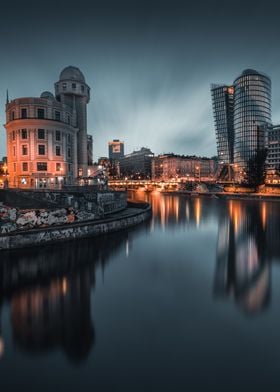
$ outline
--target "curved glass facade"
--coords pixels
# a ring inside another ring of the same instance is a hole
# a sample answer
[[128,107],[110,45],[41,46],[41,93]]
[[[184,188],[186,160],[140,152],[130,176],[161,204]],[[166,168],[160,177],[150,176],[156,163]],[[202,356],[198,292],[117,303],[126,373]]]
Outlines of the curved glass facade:
[[251,157],[255,155],[256,151],[265,147],[265,131],[263,125],[271,122],[271,82],[269,77],[254,70],[249,70],[244,71],[234,82],[234,87],[235,91],[234,98],[234,162],[240,171],[246,169],[248,161]]

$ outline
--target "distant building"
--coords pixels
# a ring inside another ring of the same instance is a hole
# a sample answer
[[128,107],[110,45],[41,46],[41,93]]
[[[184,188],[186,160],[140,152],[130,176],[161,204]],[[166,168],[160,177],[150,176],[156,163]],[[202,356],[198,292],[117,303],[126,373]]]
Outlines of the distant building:
[[109,141],[108,145],[109,155],[109,159],[112,160],[116,160],[118,161],[121,160],[119,159],[124,157],[124,142],[121,141],[117,139],[112,140],[114,141]]
[[50,91],[43,92],[40,97],[28,98],[18,98],[6,103],[6,125],[9,183],[10,187],[31,188],[52,188],[59,187],[63,184],[74,184],[78,177],[83,178],[88,176],[87,132],[87,122],[86,107],[90,97],[90,90],[81,71],[75,67],[69,66],[61,71],[59,81],[55,83],[55,97]]
[[187,181],[189,180],[206,179],[210,179],[214,178],[217,168],[216,160],[208,158],[202,158],[194,156],[183,156],[172,154],[168,154],[164,155],[159,155],[158,157],[154,157],[152,161],[152,180],[158,180],[169,181],[173,179],[183,179]]
[[211,89],[213,110],[216,135],[217,146],[218,160],[220,164],[228,164],[233,163],[234,125],[233,121],[234,109],[234,87],[225,85],[212,85]]
[[92,135],[89,135],[88,133],[87,138],[87,156],[88,166],[92,166],[93,164],[93,139]]
[[269,125],[263,127],[266,135],[266,143],[267,155],[266,166],[267,172],[266,181],[270,183],[280,183],[280,125]]
[[267,159],[267,168],[271,170],[276,170],[280,171],[280,125],[273,125],[275,126],[271,126],[267,127],[267,148],[268,152]]
[[152,164],[152,160],[154,156],[150,149],[142,147],[140,150],[132,152],[131,154],[128,154],[119,160],[120,164],[120,173],[121,177],[140,178],[151,178]]

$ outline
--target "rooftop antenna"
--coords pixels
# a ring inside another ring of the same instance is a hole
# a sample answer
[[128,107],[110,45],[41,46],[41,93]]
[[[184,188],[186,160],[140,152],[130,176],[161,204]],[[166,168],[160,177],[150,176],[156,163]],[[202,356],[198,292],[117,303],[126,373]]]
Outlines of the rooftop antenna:
[[9,102],[9,97],[8,88],[6,91],[6,104],[10,103]]

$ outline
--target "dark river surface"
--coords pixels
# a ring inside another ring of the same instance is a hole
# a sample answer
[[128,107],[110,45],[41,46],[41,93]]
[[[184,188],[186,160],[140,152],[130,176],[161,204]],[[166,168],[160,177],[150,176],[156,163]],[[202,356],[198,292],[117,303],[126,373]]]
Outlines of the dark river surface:
[[280,203],[256,201],[225,201],[213,199],[135,192],[134,198],[151,201],[154,214],[150,221],[129,230],[96,238],[9,253],[1,253],[0,270],[0,378],[2,391],[142,391],[280,391]]

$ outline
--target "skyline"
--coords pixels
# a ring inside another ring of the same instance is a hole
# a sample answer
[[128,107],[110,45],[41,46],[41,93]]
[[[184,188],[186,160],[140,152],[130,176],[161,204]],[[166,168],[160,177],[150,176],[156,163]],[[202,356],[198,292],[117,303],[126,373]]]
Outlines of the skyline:
[[[187,7],[177,1],[172,8],[165,5],[159,7],[142,2],[142,7],[120,2],[118,6],[112,3],[109,7],[81,2],[79,7],[85,6],[84,13],[76,13],[71,4],[62,2],[54,10],[51,6],[42,16],[32,0],[26,8],[21,3],[16,4],[17,11],[12,28],[9,19],[12,9],[11,5],[6,4],[0,18],[2,62],[0,105],[0,120],[5,124],[5,104],[7,87],[11,99],[28,96],[39,96],[43,90],[52,90],[62,68],[71,65],[79,67],[84,74],[91,91],[92,98],[88,106],[88,133],[94,137],[93,153],[95,162],[99,156],[108,156],[108,140],[119,139],[125,141],[125,154],[146,145],[156,154],[172,152],[180,154],[216,155],[216,141],[212,113],[210,83],[231,83],[245,68],[253,68],[269,75],[272,81],[272,120],[275,124],[280,122],[280,110],[278,106],[280,99],[280,55],[277,51],[278,39],[276,16],[280,6],[267,1],[265,17],[260,6],[250,2],[224,6],[219,0],[203,6],[204,13],[201,12],[201,2]],[[2,126],[0,156],[5,155],[6,132]],[[243,13],[235,12],[239,7]]]

